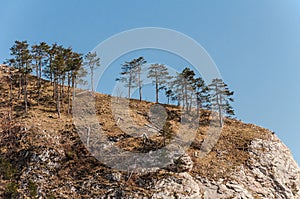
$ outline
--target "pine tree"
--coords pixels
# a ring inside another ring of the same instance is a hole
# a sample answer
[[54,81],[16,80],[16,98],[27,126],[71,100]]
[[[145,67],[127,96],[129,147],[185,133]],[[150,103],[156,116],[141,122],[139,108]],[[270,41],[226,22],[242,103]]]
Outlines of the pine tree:
[[52,60],[51,67],[52,67],[54,86],[53,85],[54,91],[54,97],[56,104],[56,109],[58,116],[59,119],[61,115],[61,94],[60,87],[59,87],[61,82],[60,81],[65,69],[65,63],[63,51],[64,50],[62,46],[56,46],[56,48],[52,50],[54,50],[54,59]]
[[174,98],[175,96],[174,92],[169,88],[165,87],[165,94],[167,98],[167,104],[170,104],[170,98],[172,101],[175,100]]
[[195,75],[194,71],[189,68],[185,68],[181,73],[177,73],[177,74],[170,83],[170,88],[173,92],[175,96],[172,98],[175,99],[178,101],[178,105],[182,105],[182,108],[187,110],[188,111],[190,110],[193,104],[193,101],[195,93],[193,87],[194,81],[195,81],[194,77]]
[[32,57],[28,48],[29,44],[25,41],[15,41],[15,44],[10,48],[11,54],[11,55],[15,57],[9,60],[12,65],[17,69],[18,69],[20,75],[19,78],[19,97],[21,93],[21,89],[23,91],[24,99],[25,113],[29,112],[28,111],[28,96],[27,94],[28,74],[30,74],[32,70],[32,66],[31,61],[32,63]]
[[41,88],[42,70],[43,66],[46,65],[48,57],[48,52],[50,48],[45,42],[41,42],[41,43],[37,45],[33,45],[31,48],[32,57],[34,62],[36,75],[37,79],[37,86],[36,84],[38,94],[37,101],[39,104],[39,101],[41,93]]
[[146,63],[146,59],[145,61],[144,57],[139,57],[138,59],[134,59],[132,64],[135,65],[135,71],[137,74],[137,84],[139,91],[139,99],[141,102],[142,98],[142,89],[143,83],[141,77],[142,66]]
[[139,57],[139,58],[133,60],[129,62],[124,62],[126,63],[122,64],[121,70],[121,77],[116,79],[116,81],[120,81],[123,82],[125,87],[128,87],[128,98],[130,98],[131,94],[131,89],[137,87],[138,87],[139,91],[139,99],[141,102],[142,98],[142,89],[143,83],[141,77],[142,67],[146,62],[146,61],[143,57]]
[[[82,54],[74,52],[72,54],[72,64],[71,77],[71,81],[72,93],[73,91],[72,98],[74,102],[75,96],[75,90],[77,87],[77,86],[81,81],[81,77],[82,77],[86,76],[86,72],[83,67],[83,59]],[[69,102],[69,108],[68,112],[70,112],[70,99]]]
[[230,103],[234,101],[232,97],[231,97],[234,93],[234,92],[229,90],[227,84],[224,83],[222,79],[215,78],[217,79],[213,79],[211,84],[207,87],[209,87],[210,95],[210,100],[212,108],[217,110],[216,111],[218,112],[219,116],[220,127],[224,126],[223,125],[223,114],[230,116],[234,115],[234,111]]
[[197,114],[198,116],[200,113],[200,109],[205,108],[209,108],[210,105],[209,100],[208,88],[205,84],[204,80],[200,77],[194,79],[193,88],[195,91]]
[[119,74],[121,74],[121,77],[116,79],[116,81],[120,81],[123,82],[125,87],[128,87],[128,99],[130,99],[131,95],[131,89],[135,87],[137,87],[137,79],[136,75],[135,70],[136,65],[132,64],[132,62],[126,62],[122,65],[121,70],[123,71]]
[[[152,83],[155,84],[156,103],[158,103],[159,93],[159,91],[165,88],[168,81],[168,80],[172,78],[169,75],[169,74],[168,70],[166,66],[162,64],[151,64],[148,70],[148,76],[146,77],[154,79]],[[169,104],[169,101],[168,102]]]
[[55,74],[54,60],[57,54],[58,48],[59,47],[55,42],[54,45],[53,43],[49,49],[48,48],[47,55],[48,53],[47,58],[48,56],[47,63],[46,62],[45,66],[43,73],[44,71],[44,76],[49,79],[53,87],[53,93],[52,95],[54,99],[55,95],[55,76],[56,72]]
[[94,70],[98,67],[100,67],[100,59],[101,58],[97,57],[97,53],[95,52],[93,53],[89,52],[85,57],[85,62],[84,64],[88,66],[91,74],[91,84],[92,88],[91,86],[92,92],[96,91],[94,89]]
[[32,46],[29,51],[27,41],[15,41],[15,45],[10,48],[13,58],[9,59],[7,62],[17,69],[19,88],[19,94],[18,99],[22,93],[24,98],[25,111],[27,114],[28,108],[28,94],[27,87],[29,74],[35,69],[35,73],[37,77],[36,87],[38,95],[37,102],[39,103],[41,92],[41,81],[43,76],[49,79],[53,88],[53,99],[56,105],[56,110],[59,118],[61,115],[61,109],[64,108],[64,104],[66,97],[65,84],[68,83],[68,113],[70,113],[70,98],[71,92],[70,88],[72,85],[74,95],[76,84],[76,80],[78,80],[81,75],[85,75],[85,71],[82,67],[83,58],[81,54],[74,52],[71,47],[65,48],[62,46],[55,43],[50,46],[43,42]]
[[195,78],[194,80],[195,75],[194,71],[187,67],[182,71],[181,75],[182,77],[182,82],[184,90],[183,97],[184,102],[185,100],[185,106],[187,111],[189,111],[191,109],[193,102],[194,94],[193,85],[195,81]]
[[184,88],[182,82],[183,82],[183,78],[181,74],[182,73],[177,73],[176,76],[173,77],[171,82],[169,82],[169,90],[171,90],[173,95],[171,98],[175,101],[177,101],[177,105],[179,106],[182,105],[183,107],[185,106],[183,98],[184,92]]

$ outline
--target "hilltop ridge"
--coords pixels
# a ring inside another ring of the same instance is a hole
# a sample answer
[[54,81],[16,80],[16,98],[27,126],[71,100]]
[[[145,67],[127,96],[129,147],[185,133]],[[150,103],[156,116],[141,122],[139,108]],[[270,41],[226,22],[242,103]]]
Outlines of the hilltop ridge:
[[[247,124],[235,119],[225,118],[221,134],[217,142],[207,154],[201,158],[197,156],[197,151],[202,150],[201,143],[209,136],[207,130],[210,124],[210,111],[202,110],[196,137],[187,150],[173,164],[166,167],[156,169],[151,172],[121,171],[110,167],[103,162],[98,161],[88,149],[80,136],[80,130],[74,124],[74,118],[63,111],[59,119],[55,110],[55,103],[51,97],[52,93],[52,84],[44,79],[42,85],[43,91],[39,103],[35,100],[36,92],[29,92],[29,108],[28,113],[24,114],[21,97],[18,97],[17,85],[13,85],[13,91],[10,95],[10,82],[9,75],[12,68],[0,65],[0,112],[1,116],[0,141],[0,193],[1,197],[26,198],[300,198],[300,171],[289,150],[271,131],[252,124]],[[142,137],[128,135],[124,129],[130,129],[131,125],[120,127],[111,109],[112,97],[104,94],[94,93],[97,122],[105,135],[107,144],[119,147],[125,151],[143,153],[156,150],[163,147],[164,138],[158,130],[154,131],[148,142],[144,143]],[[151,129],[151,109],[156,103],[134,100],[130,100],[128,107],[131,119],[140,126]],[[174,135],[180,125],[181,108],[170,105],[161,105],[167,112],[169,124],[168,128]],[[29,76],[29,88],[35,86],[35,76]],[[91,139],[91,143],[96,146],[97,141]],[[68,109],[65,105],[61,109]],[[169,139],[175,138],[171,135]]]

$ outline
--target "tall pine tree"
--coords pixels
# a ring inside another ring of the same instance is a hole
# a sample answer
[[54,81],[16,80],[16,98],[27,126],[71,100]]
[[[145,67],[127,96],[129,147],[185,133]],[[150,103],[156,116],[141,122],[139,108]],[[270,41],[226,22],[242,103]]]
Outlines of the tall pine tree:
[[156,103],[160,102],[159,101],[159,91],[165,88],[166,85],[169,79],[171,79],[171,76],[170,78],[169,74],[168,70],[166,66],[162,64],[151,64],[148,70],[148,76],[146,77],[153,79],[153,82],[151,82],[155,85],[155,89]]
[[126,62],[123,64],[122,65],[121,69],[122,71],[120,73],[121,77],[116,79],[116,81],[120,81],[124,83],[124,86],[128,88],[128,99],[130,99],[131,95],[131,89],[137,87],[137,77],[135,71],[136,64],[135,66],[132,61],[130,62]]
[[175,99],[178,101],[178,105],[182,105],[182,108],[187,110],[188,111],[190,110],[193,104],[193,100],[194,96],[195,93],[193,89],[194,79],[195,74],[194,71],[189,68],[186,67],[181,73],[177,73],[177,74],[170,83],[170,88],[173,92],[174,94],[173,99]]
[[132,61],[135,66],[135,70],[137,77],[137,84],[139,91],[139,99],[141,102],[142,98],[142,90],[143,82],[141,78],[141,74],[143,65],[146,63],[146,59],[145,61],[144,57],[140,57],[137,59],[135,59]]
[[98,67],[100,67],[100,59],[101,58],[97,57],[97,53],[95,52],[89,52],[85,57],[85,63],[83,64],[87,65],[90,71],[91,75],[91,86],[92,92],[96,91],[94,89],[94,70]]
[[208,88],[205,84],[204,80],[200,77],[194,79],[193,88],[195,91],[196,104],[197,114],[198,116],[200,113],[200,109],[204,108],[208,108],[210,106],[209,99]]
[[51,47],[44,42],[41,42],[41,43],[37,45],[33,45],[31,48],[32,57],[34,62],[36,76],[37,78],[37,86],[36,84],[38,94],[37,101],[39,104],[39,101],[41,93],[41,88],[42,70],[43,66],[46,65],[46,64],[48,60],[48,52],[50,48]]
[[232,97],[231,97],[234,93],[234,92],[229,90],[227,84],[224,83],[222,79],[221,79],[215,78],[217,79],[213,79],[211,84],[207,87],[209,87],[210,95],[210,100],[212,108],[216,110],[217,111],[219,115],[219,120],[221,128],[223,125],[223,114],[226,115],[230,116],[234,115],[234,111],[230,103],[234,101]]
[[27,114],[28,110],[28,94],[27,90],[28,80],[28,74],[30,74],[32,70],[32,66],[31,61],[32,63],[32,57],[30,53],[29,46],[29,44],[25,41],[15,41],[15,44],[10,48],[11,54],[14,57],[8,61],[12,64],[16,69],[18,69],[20,75],[19,78],[19,97],[22,91],[24,98],[24,105],[25,111]]

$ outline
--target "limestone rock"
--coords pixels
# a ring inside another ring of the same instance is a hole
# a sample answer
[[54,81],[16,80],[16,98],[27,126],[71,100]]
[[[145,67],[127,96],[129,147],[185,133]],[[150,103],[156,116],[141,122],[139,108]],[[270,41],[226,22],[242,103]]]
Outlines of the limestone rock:
[[154,191],[155,192],[152,197],[152,199],[161,199],[159,198],[168,199],[175,199],[179,198],[186,199],[198,199],[200,196],[200,189],[198,184],[189,173],[184,172],[161,180],[156,183]]
[[193,166],[193,162],[190,156],[186,154],[181,155],[178,159],[174,161],[174,164],[169,165],[167,168],[171,171],[179,173],[186,172],[188,172],[192,170]]
[[[219,199],[223,198],[248,199],[258,198],[267,199],[273,198],[284,199],[300,199],[300,171],[298,165],[293,159],[290,150],[274,135],[272,135],[269,140],[265,140],[257,139],[252,141],[249,148],[250,158],[248,164],[237,167],[232,175],[230,179],[209,180],[200,176],[193,177],[186,172],[178,174],[174,173],[169,177],[156,182],[155,187],[155,192],[152,198],[162,198],[166,199],[185,198],[200,198],[209,199],[214,198]],[[190,158],[182,158],[184,161]]]

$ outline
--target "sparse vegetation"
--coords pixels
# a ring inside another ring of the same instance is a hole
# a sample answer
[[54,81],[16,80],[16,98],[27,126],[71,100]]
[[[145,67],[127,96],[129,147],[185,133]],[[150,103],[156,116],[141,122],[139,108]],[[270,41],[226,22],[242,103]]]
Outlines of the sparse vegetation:
[[38,188],[36,184],[32,181],[30,180],[28,183],[28,187],[29,193],[32,199],[33,198],[37,198],[38,194],[37,189]]
[[[50,46],[45,41],[37,45],[32,45],[30,51],[28,41],[15,41],[15,44],[10,48],[12,57],[6,61],[17,70],[16,73],[11,73],[9,78],[11,83],[17,83],[19,87],[17,96],[23,95],[24,99],[23,105],[26,114],[29,106],[33,105],[29,102],[35,98],[36,103],[40,104],[41,93],[44,92],[41,82],[43,77],[47,78],[51,83],[53,92],[52,98],[59,119],[61,116],[61,112],[71,113],[71,95],[74,100],[75,89],[78,82],[85,83],[80,81],[80,77],[85,76],[87,72],[83,66],[86,65],[90,72],[92,91],[94,91],[94,70],[100,66],[100,59],[95,52],[90,52],[83,58],[82,54],[73,51],[71,47],[66,48],[55,43]],[[160,90],[164,89],[169,103],[171,99],[188,112],[193,108],[197,108],[197,115],[201,109],[217,107],[219,114],[220,125],[222,126],[222,121],[223,113],[230,115],[234,114],[233,108],[228,101],[234,101],[232,97],[233,93],[221,79],[215,79],[207,86],[201,77],[196,77],[195,73],[191,68],[187,67],[180,73],[173,77],[169,76],[168,68],[162,64],[151,64],[148,69],[148,78],[152,78],[155,86],[155,100],[158,104],[158,94]],[[121,77],[116,79],[124,83],[124,86],[128,87],[128,98],[131,98],[131,89],[137,87],[139,91],[139,100],[142,101],[142,93],[143,81],[141,77],[141,73],[147,61],[143,56],[123,64],[121,70]],[[28,84],[32,84],[29,75],[33,71],[35,71],[36,79],[35,77],[36,87],[31,87],[28,91]],[[11,86],[11,101],[15,99],[12,93],[13,86]]]
[[[0,185],[3,179],[6,183],[7,182],[4,190],[3,195],[5,198],[18,198],[18,194],[19,195],[17,190],[18,186],[17,180],[18,176],[17,168],[13,165],[12,164],[7,158],[1,157],[0,160]],[[1,192],[1,188],[0,190]]]
[[0,158],[0,177],[1,175],[4,180],[12,180],[16,178],[17,171],[15,167],[6,159]]
[[[73,53],[71,49],[65,49],[61,47],[54,47],[59,49],[59,54],[54,55],[46,61],[48,65],[42,65],[43,73],[37,72],[37,77],[28,74],[28,109],[27,113],[23,112],[24,106],[23,99],[18,99],[19,89],[18,70],[13,68],[4,66],[0,73],[0,103],[2,128],[0,130],[0,169],[1,183],[5,184],[4,190],[0,191],[0,196],[15,197],[27,193],[27,197],[35,198],[40,186],[44,186],[42,190],[52,190],[53,192],[44,194],[49,198],[56,198],[65,193],[84,196],[88,196],[91,191],[96,192],[100,195],[106,193],[109,188],[125,186],[124,192],[142,191],[147,197],[150,191],[140,184],[144,183],[149,185],[152,179],[162,179],[167,175],[164,169],[143,176],[122,172],[119,181],[115,181],[107,176],[115,171],[100,162],[92,156],[91,152],[87,150],[81,141],[76,127],[73,123],[69,110],[72,99],[73,91],[76,87],[76,79],[83,61],[81,55],[77,53]],[[245,124],[235,119],[225,118],[223,124],[223,129],[219,140],[208,155],[200,160],[194,154],[201,149],[201,142],[207,138],[207,130],[210,124],[211,111],[206,108],[210,105],[208,93],[214,91],[208,89],[201,77],[197,77],[191,69],[186,68],[174,78],[167,82],[160,82],[160,86],[164,85],[170,99],[181,105],[166,105],[131,99],[129,104],[130,116],[138,125],[144,126],[149,125],[156,128],[155,133],[148,135],[146,143],[143,137],[128,135],[118,126],[110,107],[113,96],[95,93],[95,105],[97,121],[108,140],[116,146],[126,151],[144,153],[162,148],[167,145],[176,137],[182,119],[183,105],[185,110],[191,110],[196,109],[200,116],[199,125],[195,139],[187,151],[188,155],[193,159],[194,166],[190,174],[195,176],[200,175],[209,179],[218,179],[225,176],[229,177],[236,167],[247,163],[249,156],[247,149],[252,140],[256,138],[267,139],[269,131],[249,124]],[[30,172],[24,176],[47,176],[48,186],[36,182],[33,178],[27,179],[25,186],[18,173],[20,167],[23,172]],[[90,141],[91,145],[95,150],[100,141],[92,137]],[[35,57],[34,66],[40,71],[41,62],[39,57]],[[52,157],[48,154],[42,157],[42,151],[55,151],[56,156]],[[38,166],[41,170],[31,169],[33,164]],[[64,65],[64,72],[60,73],[60,67]],[[39,77],[47,75],[48,81]],[[11,162],[15,163],[19,168],[15,168]],[[56,165],[55,159],[60,159]],[[27,184],[27,190],[22,190]],[[70,59],[65,58],[69,53]],[[70,188],[77,191],[70,192]],[[88,185],[83,183],[89,181]],[[59,108],[60,118],[58,113]]]
[[13,198],[11,199],[19,198],[19,196],[18,198],[19,194],[17,190],[18,186],[19,185],[15,182],[14,181],[7,183],[3,196],[5,198]]
[[[15,44],[10,48],[12,57],[4,63],[10,64],[16,71],[10,77],[14,83],[18,83],[19,86],[17,95],[19,99],[22,94],[24,98],[24,102],[23,102],[25,113],[28,113],[28,106],[30,106],[29,100],[36,99],[38,105],[41,97],[41,92],[45,92],[42,87],[42,77],[49,79],[53,88],[53,93],[52,98],[55,102],[56,106],[55,106],[58,117],[60,117],[63,109],[64,111],[64,102],[67,101],[68,107],[66,112],[70,114],[71,106],[71,102],[70,97],[72,96],[70,86],[74,90],[76,86],[76,82],[79,78],[81,73],[85,73],[83,67],[83,58],[81,54],[73,51],[72,48],[65,48],[61,45],[53,44],[50,46],[44,42],[37,45],[33,45],[30,51],[28,41],[15,41]],[[34,79],[36,83],[36,87],[31,87],[28,91],[28,85],[32,83],[29,76],[33,70],[35,71],[36,79]],[[64,85],[67,85],[67,95],[64,89]],[[28,99],[30,95],[32,99]]]

